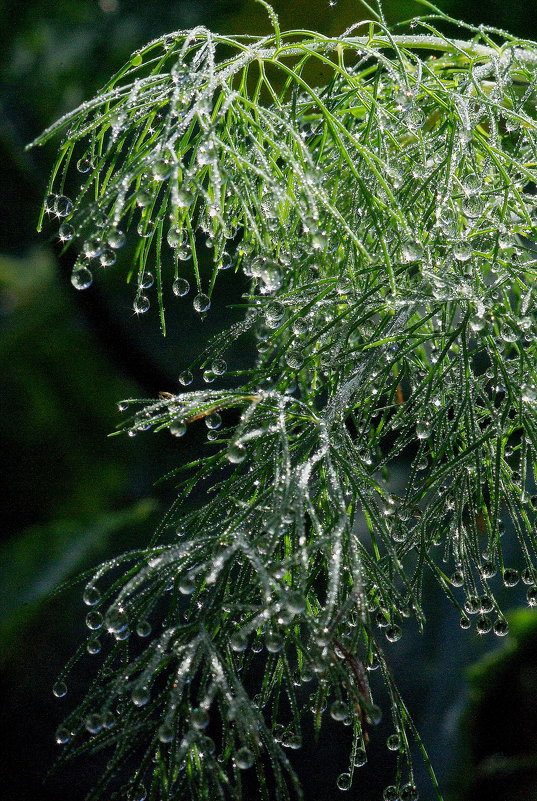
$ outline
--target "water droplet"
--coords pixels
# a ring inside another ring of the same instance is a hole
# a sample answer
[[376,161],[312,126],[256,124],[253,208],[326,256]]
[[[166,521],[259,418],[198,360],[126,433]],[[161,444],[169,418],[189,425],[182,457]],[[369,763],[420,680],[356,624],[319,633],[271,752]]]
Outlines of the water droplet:
[[347,791],[351,789],[352,781],[350,773],[344,772],[339,775],[336,782],[338,789],[342,791]]
[[176,194],[176,200],[178,208],[185,208],[189,207],[192,203],[194,198],[192,194],[185,190],[179,190]]
[[139,285],[140,289],[148,289],[152,287],[154,283],[154,276],[152,272],[146,270],[143,274],[140,281]]
[[159,727],[158,732],[158,737],[161,743],[168,743],[172,741],[174,736],[174,727],[172,723],[166,722]]
[[200,313],[207,312],[211,305],[211,300],[207,295],[203,293],[199,293],[194,299],[193,304],[195,310]]
[[248,769],[252,767],[254,763],[254,756],[251,750],[247,747],[243,746],[236,752],[235,757],[235,763],[240,770]]
[[146,620],[140,620],[137,624],[136,629],[136,633],[138,636],[143,638],[149,636],[152,630],[151,624]]
[[330,715],[334,720],[338,721],[342,721],[346,719],[349,715],[349,710],[347,705],[343,700],[338,700],[333,702],[330,708]]
[[246,457],[247,453],[246,448],[242,444],[238,443],[233,443],[228,448],[226,456],[229,462],[233,464],[237,464],[243,462]]
[[136,204],[141,208],[147,207],[151,203],[152,197],[150,193],[146,189],[142,189],[137,192],[135,198]]
[[70,731],[66,727],[62,726],[57,729],[55,737],[57,744],[63,745],[70,741],[72,735]]
[[148,688],[144,686],[141,686],[134,688],[131,694],[131,699],[135,706],[140,707],[144,706],[149,702],[150,698],[150,693]]
[[200,736],[198,740],[198,747],[202,755],[206,756],[210,756],[214,754],[216,749],[215,744],[211,737],[205,736]]
[[112,266],[116,260],[116,255],[111,248],[104,248],[101,253],[99,259],[100,264],[104,267]]
[[103,624],[103,617],[101,613],[95,610],[88,612],[86,619],[86,623],[87,627],[91,630],[96,630],[100,628]]
[[230,636],[230,646],[233,651],[237,652],[241,652],[245,651],[247,647],[248,641],[246,636],[240,632],[236,632]]
[[55,697],[59,698],[64,697],[67,693],[67,686],[65,682],[59,679],[53,686],[52,691]]
[[[136,54],[132,56],[130,64],[135,67],[141,65],[143,61],[142,57],[140,54]],[[142,799],[134,799],[131,801],[142,801]]]
[[401,248],[401,252],[403,260],[408,263],[419,261],[423,260],[424,256],[424,251],[422,246],[418,242],[407,241],[402,244]]
[[105,616],[105,624],[107,631],[114,634],[126,631],[128,624],[128,618],[125,612],[118,607],[110,607]]
[[214,412],[205,417],[205,421],[207,428],[212,429],[217,429],[221,427],[222,422],[222,418],[218,412]]
[[266,319],[268,323],[272,323],[280,321],[283,317],[285,313],[285,308],[284,304],[279,301],[273,301],[266,307],[265,314]]
[[101,598],[101,594],[95,585],[89,584],[85,587],[82,598],[84,603],[89,606],[94,606],[99,602]]
[[140,295],[135,298],[133,305],[133,308],[136,314],[141,314],[145,313],[149,310],[150,306],[150,302],[148,297],[144,295]]
[[401,789],[401,801],[418,801],[419,797],[418,791],[416,787],[413,783],[406,783]]
[[63,223],[59,228],[58,234],[61,241],[68,241],[72,240],[75,234],[75,230],[73,226],[69,223]]
[[95,258],[100,253],[102,248],[99,240],[95,238],[91,238],[82,243],[82,251],[85,257],[89,259]]
[[179,375],[178,379],[180,384],[184,386],[190,385],[193,381],[193,373],[189,370],[183,370]]
[[461,570],[457,570],[453,572],[453,573],[450,579],[451,584],[456,587],[461,587],[464,582],[464,575]]
[[477,632],[481,635],[487,634],[491,629],[492,625],[489,617],[485,615],[480,615],[476,622],[476,626]]
[[271,653],[277,653],[282,650],[284,642],[282,636],[277,632],[269,632],[265,638],[265,646],[267,650]]
[[[129,797],[128,801],[146,801],[147,793],[144,786],[140,785],[132,791]],[[140,62],[141,64],[141,59]]]
[[377,725],[381,722],[382,718],[382,712],[381,708],[377,705],[372,705],[369,709],[368,713],[368,717],[372,724],[373,725]]
[[469,618],[465,616],[461,616],[460,621],[460,627],[465,630],[469,629],[471,625],[471,622]]
[[209,715],[207,710],[201,707],[192,711],[191,716],[191,723],[193,727],[199,730],[203,730],[208,726],[209,722]]
[[537,606],[537,586],[533,586],[528,589],[526,594],[527,602],[530,607],[534,607]]
[[72,202],[66,195],[61,195],[56,198],[55,209],[55,213],[60,217],[66,217],[72,212],[73,208]]
[[71,279],[71,283],[75,289],[80,290],[88,289],[91,285],[93,280],[93,276],[91,272],[88,268],[84,267],[80,267],[72,271]]
[[110,247],[114,249],[118,249],[124,246],[126,241],[126,237],[123,231],[119,229],[115,229],[109,233],[107,241]]
[[388,749],[392,751],[396,751],[400,749],[401,745],[401,737],[397,734],[393,734],[388,737],[387,741],[387,745]]
[[178,587],[180,592],[185,595],[189,595],[193,593],[196,588],[196,581],[193,577],[186,575],[180,581]]
[[468,261],[472,257],[473,251],[472,247],[468,242],[461,241],[456,244],[453,249],[453,254],[455,258],[459,261],[464,262]]
[[154,164],[152,170],[152,174],[155,180],[161,182],[167,179],[171,174],[171,165],[167,163],[164,159],[158,159]]
[[222,359],[215,359],[211,365],[211,370],[214,374],[218,376],[222,375],[226,372],[227,366],[226,362]]
[[481,609],[481,605],[480,600],[477,596],[473,595],[469,595],[467,599],[464,604],[465,611],[469,614],[474,614],[478,613]]
[[170,427],[170,432],[173,436],[177,437],[181,437],[185,435],[187,430],[187,426],[185,422],[180,420],[173,423]]
[[93,713],[88,716],[85,721],[85,726],[87,730],[90,734],[95,734],[99,732],[103,727],[103,723],[101,715],[97,713]]
[[303,356],[301,351],[297,349],[291,349],[286,352],[285,358],[285,362],[291,369],[296,370],[300,369],[302,366],[304,361]]
[[140,237],[145,239],[150,237],[153,233],[155,225],[153,219],[147,218],[140,221],[137,226],[137,232]]
[[429,421],[423,420],[419,420],[416,425],[416,434],[418,438],[422,440],[426,439],[430,437],[432,433],[432,427]]
[[302,593],[298,592],[290,592],[286,599],[286,603],[287,607],[292,614],[299,614],[305,611],[306,605],[306,601]]
[[395,642],[399,640],[402,636],[402,632],[401,627],[395,624],[391,624],[385,629],[385,633],[386,639],[390,642]]
[[385,788],[383,792],[383,801],[400,801],[399,791],[397,789],[394,785],[390,785]]
[[519,578],[518,570],[510,568],[506,568],[503,573],[503,580],[506,587],[513,587],[517,585]]
[[93,166],[91,160],[85,157],[81,157],[77,162],[77,169],[79,172],[84,174],[89,172]]
[[493,628],[494,632],[497,636],[503,637],[503,636],[507,635],[509,627],[508,623],[504,618],[500,618],[495,621]]
[[101,649],[101,641],[96,637],[88,640],[86,647],[88,654],[93,655],[100,653]]
[[367,754],[365,748],[357,748],[354,759],[354,763],[355,767],[360,767],[364,766],[367,762]]

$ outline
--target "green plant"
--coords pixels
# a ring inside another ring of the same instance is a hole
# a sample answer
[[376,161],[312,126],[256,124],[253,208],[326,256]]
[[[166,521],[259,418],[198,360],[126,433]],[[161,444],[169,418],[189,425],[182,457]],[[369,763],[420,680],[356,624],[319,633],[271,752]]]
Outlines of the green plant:
[[[177,498],[150,547],[118,558],[98,568],[85,587],[91,654],[100,650],[99,629],[109,631],[111,646],[86,698],[57,733],[67,752],[115,747],[95,797],[105,789],[132,754],[139,755],[122,791],[133,799],[243,798],[243,777],[255,764],[261,797],[284,799],[300,787],[284,750],[300,747],[303,719],[312,715],[318,732],[325,709],[349,726],[349,769],[336,780],[340,790],[349,790],[381,713],[370,692],[368,673],[378,667],[387,689],[394,731],[388,746],[397,754],[395,776],[383,794],[386,801],[418,798],[409,751],[412,739],[426,752],[390,672],[383,644],[400,639],[402,619],[413,616],[423,628],[422,583],[425,570],[431,571],[461,614],[461,627],[504,635],[508,626],[494,597],[494,576],[514,587],[521,571],[530,607],[537,603],[535,555],[535,452],[537,445],[536,328],[534,305],[537,132],[536,113],[537,45],[496,30],[459,24],[424,0],[428,14],[395,29],[387,28],[380,9],[337,39],[306,31],[281,31],[269,6],[275,33],[265,37],[224,37],[200,28],[159,38],[136,53],[95,98],[55,123],[34,144],[65,131],[42,214],[61,219],[60,240],[81,242],[71,281],[80,290],[91,284],[93,265],[109,268],[128,237],[137,242],[128,279],[135,287],[134,312],[147,312],[153,291],[165,331],[165,303],[195,287],[194,309],[207,315],[221,269],[241,271],[251,280],[242,322],[223,332],[181,373],[179,393],[121,405],[134,413],[121,430],[134,434],[149,429],[182,436],[195,420],[206,420],[211,451],[176,471]],[[194,367],[215,387],[227,368],[223,356],[238,337],[255,333],[259,355],[250,370],[232,373],[237,388],[188,391]],[[506,526],[519,545],[521,566],[504,565],[502,535]],[[63,194],[73,160],[84,179],[75,202]],[[213,257],[210,275],[204,277],[198,255],[207,244]],[[186,512],[181,509],[195,490],[208,496]],[[409,466],[399,490],[391,477],[401,466]],[[66,692],[63,675],[54,691]]]

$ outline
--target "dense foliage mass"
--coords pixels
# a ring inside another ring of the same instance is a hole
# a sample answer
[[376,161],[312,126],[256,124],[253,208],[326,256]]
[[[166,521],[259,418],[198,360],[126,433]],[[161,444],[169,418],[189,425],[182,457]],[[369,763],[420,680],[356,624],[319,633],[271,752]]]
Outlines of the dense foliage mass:
[[[131,434],[163,429],[180,438],[197,419],[207,423],[210,454],[177,469],[178,497],[151,546],[101,566],[86,586],[88,653],[104,653],[94,686],[56,734],[69,752],[115,746],[97,795],[127,764],[135,765],[123,789],[129,799],[240,798],[244,775],[255,765],[261,797],[285,798],[299,787],[285,750],[300,748],[304,719],[313,716],[317,731],[326,713],[349,727],[349,767],[336,781],[340,791],[351,788],[381,714],[370,689],[370,672],[379,669],[388,691],[393,728],[387,747],[396,754],[395,776],[384,790],[385,801],[418,799],[410,756],[411,739],[421,742],[388,668],[389,644],[401,638],[403,619],[414,616],[424,626],[423,573],[431,570],[461,614],[461,627],[504,636],[509,628],[495,599],[495,584],[527,583],[527,603],[537,605],[535,562],[535,451],[537,447],[536,321],[534,300],[537,155],[536,85],[537,45],[491,29],[461,26],[452,39],[455,22],[434,12],[397,31],[386,28],[381,13],[334,39],[306,31],[280,32],[267,37],[224,37],[199,28],[162,37],[136,53],[95,98],[57,122],[36,143],[65,132],[43,212],[60,220],[59,239],[78,242],[79,254],[71,279],[78,290],[90,285],[94,272],[111,267],[128,237],[138,240],[130,279],[138,315],[156,302],[164,329],[165,309],[191,301],[202,317],[209,312],[220,269],[242,271],[251,281],[242,322],[222,334],[180,374],[178,394],[123,404],[133,414],[123,428]],[[218,389],[233,341],[253,331],[259,355],[250,371],[235,376],[236,389]],[[72,163],[83,179],[75,201],[63,194]],[[518,564],[504,564],[503,531],[518,543]],[[208,389],[189,392],[193,369],[201,369]],[[196,487],[207,499],[185,513],[185,503]],[[211,252],[213,271],[204,277],[198,253]],[[54,691],[67,691],[63,675]]]

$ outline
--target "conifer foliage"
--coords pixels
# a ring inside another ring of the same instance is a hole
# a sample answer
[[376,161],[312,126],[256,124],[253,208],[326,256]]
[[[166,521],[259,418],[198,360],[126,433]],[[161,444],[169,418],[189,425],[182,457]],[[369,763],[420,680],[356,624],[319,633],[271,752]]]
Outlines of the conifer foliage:
[[[410,753],[414,742],[427,755],[389,668],[390,643],[401,638],[406,617],[425,625],[422,588],[425,571],[433,574],[452,601],[463,627],[504,636],[509,628],[495,597],[495,586],[526,582],[528,605],[537,605],[535,459],[537,444],[537,321],[535,315],[537,180],[537,45],[489,28],[463,25],[423,1],[427,14],[390,30],[379,8],[367,7],[370,17],[334,39],[309,31],[281,31],[271,7],[272,36],[219,36],[203,28],[169,34],[138,50],[97,95],[48,129],[33,145],[64,135],[41,215],[58,219],[60,239],[78,247],[72,285],[81,290],[114,264],[119,247],[136,242],[130,275],[136,314],[156,305],[162,322],[190,302],[201,316],[208,314],[222,269],[241,272],[251,280],[242,321],[220,335],[181,372],[177,393],[124,404],[126,433],[163,430],[181,438],[195,420],[205,420],[210,442],[205,455],[176,469],[177,498],[150,546],[98,567],[84,590],[89,637],[78,653],[100,662],[87,696],[56,732],[66,755],[107,748],[111,760],[92,798],[114,787],[126,799],[243,799],[245,777],[255,774],[260,798],[284,800],[301,791],[288,754],[301,746],[305,722],[320,732],[327,714],[349,727],[348,769],[333,781],[342,792],[356,785],[381,713],[370,688],[371,670],[382,676],[389,700],[382,712],[393,719],[394,774],[386,777],[385,801],[418,799]],[[250,370],[235,375],[235,389],[218,388],[236,339],[255,335],[258,355]],[[503,533],[517,542],[518,562],[504,563]],[[66,197],[65,184],[77,170],[82,184],[75,198]],[[202,371],[208,389],[189,391],[193,369]],[[211,253],[211,273],[201,270],[200,250]],[[184,508],[196,487],[206,500]],[[66,692],[67,670],[54,689],[58,696]]]

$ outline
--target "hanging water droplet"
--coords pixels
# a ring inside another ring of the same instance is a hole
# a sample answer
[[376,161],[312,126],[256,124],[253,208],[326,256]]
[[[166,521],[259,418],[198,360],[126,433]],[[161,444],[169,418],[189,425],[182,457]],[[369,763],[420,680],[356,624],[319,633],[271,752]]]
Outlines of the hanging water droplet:
[[385,630],[385,635],[386,639],[390,642],[395,642],[399,640],[402,636],[402,632],[401,627],[395,624],[390,624]]
[[144,295],[140,295],[135,298],[133,305],[133,308],[136,314],[141,314],[145,313],[149,310],[150,306],[150,302],[148,297]]
[[515,587],[519,580],[519,575],[517,569],[507,568],[503,572],[503,580],[506,587]]
[[355,753],[354,762],[355,767],[360,767],[364,766],[367,762],[367,754],[365,748],[357,748]]
[[230,636],[230,646],[232,650],[239,653],[245,651],[247,647],[248,641],[246,636],[240,632],[236,632]]
[[292,614],[300,614],[305,611],[306,605],[306,601],[302,593],[297,591],[293,591],[288,594],[286,599],[286,603],[287,607]]
[[55,209],[55,213],[60,217],[66,217],[72,212],[73,208],[73,203],[66,195],[61,195],[56,198]]
[[[349,791],[352,785],[352,781],[350,773],[344,772],[339,775],[336,782],[338,789],[342,791]],[[333,3],[333,0],[330,1]]]
[[150,698],[150,693],[148,687],[144,686],[139,686],[134,688],[131,694],[131,699],[135,706],[140,707],[145,705],[149,702]]
[[248,769],[252,767],[254,763],[254,756],[251,750],[247,747],[243,746],[236,752],[235,757],[235,763],[239,769],[243,770]]
[[77,162],[77,169],[79,172],[84,174],[89,172],[93,166],[91,160],[86,157],[81,157]]
[[99,259],[100,264],[104,267],[112,266],[116,260],[116,255],[111,248],[104,248],[101,253]]
[[126,630],[128,626],[128,618],[125,612],[118,607],[110,607],[107,612],[105,618],[105,624],[107,631],[113,634],[122,632]]
[[173,423],[170,427],[170,432],[173,436],[177,437],[181,437],[185,435],[187,430],[187,426],[185,422],[180,420]]
[[302,352],[297,349],[290,349],[285,356],[285,362],[291,369],[296,370],[300,369],[302,366],[304,361]]
[[87,731],[91,734],[95,734],[99,732],[103,728],[103,724],[101,715],[97,713],[93,713],[88,716],[85,721],[85,727]]
[[385,787],[383,793],[383,801],[400,801],[399,791],[397,789],[394,785],[390,785]]
[[469,618],[465,616],[461,616],[460,621],[460,627],[465,630],[469,629],[471,625],[471,622]]
[[464,582],[464,575],[461,570],[457,570],[453,572],[453,573],[450,579],[451,584],[456,587],[461,587]]
[[432,427],[429,421],[425,420],[419,420],[416,425],[416,434],[419,440],[424,440],[430,437],[432,433]]
[[193,373],[189,370],[183,370],[179,375],[178,379],[180,384],[184,386],[190,385],[193,381]]
[[394,751],[398,751],[401,746],[401,739],[399,735],[395,733],[389,736],[387,740],[387,746],[389,750]]
[[98,630],[103,624],[103,617],[101,613],[95,610],[88,612],[86,619],[86,623],[87,627],[91,630]]
[[153,220],[149,218],[147,218],[140,221],[137,226],[137,232],[140,237],[146,239],[150,237],[154,233],[155,224]]
[[59,698],[64,697],[67,693],[67,686],[65,682],[59,679],[53,686],[52,691],[55,697]]
[[453,250],[453,254],[455,258],[459,261],[464,262],[468,261],[472,257],[473,251],[472,246],[468,242],[460,241],[454,246]]
[[265,646],[267,650],[271,653],[277,653],[282,650],[284,644],[283,637],[277,632],[269,632],[265,638]]
[[203,293],[199,293],[194,299],[193,304],[195,310],[200,313],[207,312],[211,305],[211,300],[207,295]]
[[219,429],[222,423],[222,418],[218,412],[213,412],[205,418],[205,422],[208,429]]
[[418,791],[415,785],[411,781],[401,788],[401,801],[418,801],[419,797]]
[[95,585],[91,584],[87,584],[84,590],[82,598],[84,603],[88,606],[94,606],[100,601],[101,597],[101,593]]
[[226,372],[227,366],[226,362],[222,359],[215,359],[211,364],[211,370],[215,375],[220,376]]
[[58,234],[61,241],[65,242],[72,240],[75,234],[75,230],[73,226],[69,223],[63,223],[59,228]]
[[148,289],[152,287],[154,283],[154,276],[152,272],[145,270],[141,278],[139,285],[140,289],[144,289],[144,290]]
[[403,262],[409,263],[423,260],[424,256],[424,252],[423,248],[418,242],[406,241],[401,246],[401,251]]
[[374,704],[369,709],[368,713],[368,717],[372,724],[373,725],[377,725],[381,722],[382,718],[382,711],[379,706]]
[[180,580],[178,587],[180,592],[185,595],[190,595],[195,591],[196,587],[196,582],[195,578],[187,575]]
[[109,247],[114,249],[118,249],[124,246],[126,241],[126,237],[124,232],[119,229],[115,229],[110,232],[107,240]]
[[229,462],[233,464],[237,464],[243,462],[246,457],[247,452],[245,447],[239,443],[234,443],[229,446],[226,456]]
[[101,251],[102,247],[100,241],[96,238],[90,238],[82,244],[82,251],[85,257],[89,259],[95,258]]
[[171,173],[171,165],[167,163],[164,159],[158,159],[154,164],[152,170],[152,174],[155,180],[161,182],[165,180],[170,177]]
[[72,736],[70,731],[66,727],[62,726],[57,729],[55,737],[56,743],[60,745],[63,745],[70,741]]
[[174,737],[174,727],[172,723],[166,722],[159,727],[158,732],[158,737],[161,743],[168,743],[172,741]]
[[88,640],[86,647],[88,654],[93,655],[100,653],[101,649],[101,641],[96,637]]
[[534,607],[537,606],[537,586],[533,586],[528,589],[526,594],[527,602],[530,607]]
[[481,635],[487,634],[491,629],[492,625],[489,617],[485,615],[480,615],[476,622],[476,626],[477,632]]
[[136,633],[138,636],[143,638],[149,636],[152,630],[151,624],[146,620],[140,620],[136,626]]
[[332,704],[330,708],[330,715],[334,720],[338,721],[342,721],[346,719],[349,715],[349,710],[347,705],[344,701],[340,700],[335,700]]
[[193,727],[199,730],[203,730],[208,726],[209,722],[209,715],[207,710],[202,707],[192,710],[191,717],[191,723]]
[[93,280],[93,276],[91,272],[88,268],[84,267],[80,267],[73,270],[71,277],[71,283],[74,288],[78,290],[83,290],[89,288],[91,285]]
[[499,618],[499,619],[495,621],[493,628],[495,634],[500,637],[506,636],[508,633],[509,626],[507,621],[503,618]]
[[189,207],[192,203],[194,198],[192,194],[188,191],[179,189],[176,194],[176,200],[178,208],[185,208]]

